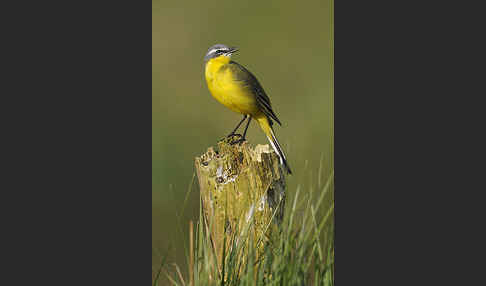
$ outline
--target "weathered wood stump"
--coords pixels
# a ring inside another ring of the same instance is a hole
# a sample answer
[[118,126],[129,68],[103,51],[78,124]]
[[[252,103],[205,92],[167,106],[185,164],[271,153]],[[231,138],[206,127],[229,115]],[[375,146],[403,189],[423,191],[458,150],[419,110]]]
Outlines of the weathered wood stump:
[[286,184],[285,179],[285,172],[279,163],[279,159],[275,152],[267,145],[258,145],[253,149],[247,141],[240,144],[230,145],[230,139],[226,139],[218,143],[218,151],[210,147],[206,153],[195,159],[195,165],[200,188],[200,194],[205,218],[219,265],[220,267],[224,239],[226,234],[227,240],[227,254],[230,246],[229,237],[240,234],[246,226],[251,228],[251,235],[257,249],[262,249],[263,245],[270,236],[270,232],[275,231],[283,216]]

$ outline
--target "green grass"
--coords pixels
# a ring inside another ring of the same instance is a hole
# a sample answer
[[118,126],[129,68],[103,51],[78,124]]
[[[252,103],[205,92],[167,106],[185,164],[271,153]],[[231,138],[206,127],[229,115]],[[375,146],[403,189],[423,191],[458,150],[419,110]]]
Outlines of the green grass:
[[[278,235],[274,235],[270,241],[259,248],[252,240],[252,221],[243,227],[243,231],[239,234],[229,235],[223,239],[228,240],[230,247],[223,248],[223,263],[216,263],[216,256],[212,246],[210,237],[206,231],[207,226],[201,211],[194,231],[192,220],[189,229],[190,241],[186,255],[189,267],[187,277],[183,276],[179,267],[174,264],[169,264],[163,259],[153,281],[153,285],[160,285],[161,278],[165,277],[172,285],[334,285],[334,173],[333,171],[323,186],[319,176],[317,186],[304,192],[298,186],[292,199],[287,198],[284,218],[280,226]],[[262,254],[258,255],[258,249],[263,249]],[[258,243],[264,243],[262,238]]]

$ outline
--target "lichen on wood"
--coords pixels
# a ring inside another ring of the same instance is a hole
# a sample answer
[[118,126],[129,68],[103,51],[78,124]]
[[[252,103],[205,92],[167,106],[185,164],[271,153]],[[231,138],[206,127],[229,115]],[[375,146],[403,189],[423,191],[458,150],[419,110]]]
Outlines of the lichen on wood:
[[[195,165],[200,188],[200,193],[203,209],[203,214],[207,223],[209,233],[218,258],[218,265],[221,261],[222,247],[225,235],[240,234],[243,228],[251,222],[251,231],[254,243],[260,243],[256,247],[261,248],[273,230],[278,226],[283,216],[286,184],[285,179],[285,173],[279,162],[277,154],[267,145],[258,145],[253,149],[247,141],[237,144],[230,144],[232,139],[228,138],[218,142],[218,151],[211,147],[205,153],[195,159]],[[227,238],[227,247],[230,245]]]

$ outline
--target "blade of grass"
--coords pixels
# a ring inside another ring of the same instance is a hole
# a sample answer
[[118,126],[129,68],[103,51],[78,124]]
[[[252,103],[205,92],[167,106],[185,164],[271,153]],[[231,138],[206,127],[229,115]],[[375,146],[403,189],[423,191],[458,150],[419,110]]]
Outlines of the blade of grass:
[[153,286],[157,286],[158,284],[158,280],[159,280],[162,269],[164,267],[165,261],[167,257],[167,255],[163,255],[165,256],[162,256],[159,269],[158,270],[158,271],[154,280]]
[[166,269],[165,271],[164,269],[165,273],[165,274],[169,281],[174,285],[179,285],[169,274]]
[[318,177],[318,186],[319,190],[321,188],[321,184],[322,170],[322,164],[324,157],[324,153],[321,152],[321,156],[319,164]]
[[330,189],[331,183],[333,181],[334,177],[334,170],[332,170],[323,189],[322,190],[318,200],[315,206],[317,212],[323,199]]
[[263,232],[261,233],[256,245],[257,248],[261,242],[262,242],[263,238],[267,232],[268,230],[268,229],[273,222],[273,220],[280,207],[282,200],[279,200],[279,202],[276,207],[269,221],[265,227]]
[[[175,212],[177,223],[177,227],[176,227],[179,232],[180,237],[183,238],[185,237],[183,233],[182,225],[180,216],[179,211],[178,213],[176,209]],[[176,200],[176,195],[173,187],[172,186],[170,183],[169,188],[171,191],[173,198],[174,205],[177,205]],[[186,243],[183,243],[184,252],[186,260],[187,261],[189,261],[189,257],[188,250],[186,246]]]
[[194,253],[193,234],[193,222],[194,221],[190,220],[189,225],[189,250],[190,259],[189,264],[189,284],[190,286],[194,286],[194,272],[193,274],[194,266]]
[[195,173],[193,173],[193,175],[187,191],[184,199],[182,208],[181,213],[182,214],[184,213],[190,193],[191,193],[195,177]]
[[173,263],[173,265],[176,269],[176,271],[180,280],[181,280],[182,284],[182,285],[186,285],[185,281],[184,280],[180,271],[180,269],[176,263]]
[[299,185],[296,191],[296,193],[294,199],[293,206],[291,211],[289,223],[289,228],[290,230],[293,226],[293,220],[295,212],[297,202],[300,191],[300,185]]
[[319,237],[320,231],[318,228],[317,223],[315,217],[315,212],[313,206],[311,206],[311,211],[313,222],[315,238],[315,243],[317,247],[318,252],[320,261],[323,262],[323,256],[321,248],[320,243]]

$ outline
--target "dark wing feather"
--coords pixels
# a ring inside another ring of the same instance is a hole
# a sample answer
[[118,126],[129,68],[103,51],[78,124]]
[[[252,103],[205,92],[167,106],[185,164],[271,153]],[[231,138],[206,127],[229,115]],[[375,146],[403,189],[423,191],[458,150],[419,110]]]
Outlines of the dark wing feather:
[[[235,76],[237,81],[238,80],[243,82],[249,86],[255,95],[259,106],[266,116],[276,121],[280,126],[281,123],[272,109],[269,97],[268,97],[260,84],[254,75],[244,67],[236,62],[230,60],[229,67]],[[270,119],[270,123],[272,123]]]

